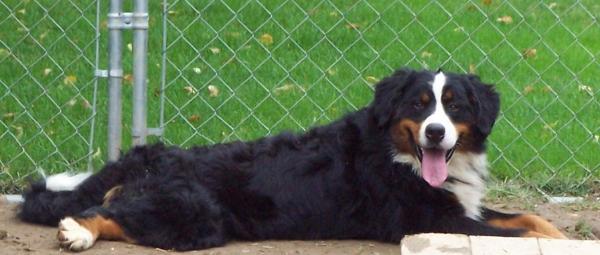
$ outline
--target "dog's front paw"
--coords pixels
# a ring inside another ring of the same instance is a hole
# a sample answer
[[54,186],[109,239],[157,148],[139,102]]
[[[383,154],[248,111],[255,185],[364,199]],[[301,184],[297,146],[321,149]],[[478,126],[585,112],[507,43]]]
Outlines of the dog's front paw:
[[57,236],[57,238],[61,246],[68,249],[72,251],[81,251],[90,248],[94,243],[95,239],[93,234],[89,230],[82,226],[72,218],[68,217],[60,221],[59,226],[59,230]]

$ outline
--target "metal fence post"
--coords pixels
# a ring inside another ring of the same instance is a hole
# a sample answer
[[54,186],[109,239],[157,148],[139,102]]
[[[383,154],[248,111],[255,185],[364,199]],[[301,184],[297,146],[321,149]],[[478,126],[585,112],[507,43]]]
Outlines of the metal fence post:
[[121,89],[123,73],[122,66],[122,40],[120,20],[122,13],[122,0],[110,0],[110,11],[108,15],[109,43],[109,65],[108,76],[109,80],[108,129],[108,137],[107,146],[108,160],[113,161],[118,159],[120,153],[122,132],[122,112]]
[[134,3],[134,10],[132,15],[133,21],[133,87],[133,98],[132,127],[133,145],[141,145],[146,143],[146,137],[148,133],[147,124],[147,52],[148,30],[148,0],[136,0]]

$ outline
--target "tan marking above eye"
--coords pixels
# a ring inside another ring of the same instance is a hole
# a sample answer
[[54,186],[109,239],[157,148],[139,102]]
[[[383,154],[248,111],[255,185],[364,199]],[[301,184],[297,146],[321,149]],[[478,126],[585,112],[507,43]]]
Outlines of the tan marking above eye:
[[442,99],[445,100],[451,100],[453,98],[453,94],[452,90],[448,89],[444,92]]
[[427,92],[423,92],[420,97],[421,103],[424,104],[424,105],[429,103],[431,99],[428,93]]

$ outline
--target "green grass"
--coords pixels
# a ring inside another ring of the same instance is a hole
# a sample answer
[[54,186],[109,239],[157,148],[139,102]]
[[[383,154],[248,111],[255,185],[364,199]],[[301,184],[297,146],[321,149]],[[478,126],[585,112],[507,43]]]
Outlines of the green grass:
[[[485,5],[482,1],[442,1],[438,4],[425,1],[335,1],[320,3],[316,1],[190,1],[172,1],[169,9],[165,119],[165,141],[186,146],[242,139],[246,140],[286,130],[304,130],[312,125],[326,123],[347,112],[366,105],[372,99],[372,82],[391,73],[394,68],[404,66],[465,72],[472,70],[486,82],[495,83],[502,96],[502,115],[491,138],[490,159],[494,176],[499,180],[516,180],[551,193],[584,193],[600,175],[600,145],[594,138],[600,131],[599,87],[600,25],[597,21],[600,5],[594,1],[555,1],[556,5],[519,1],[509,4],[498,0]],[[91,125],[92,108],[85,106],[84,99],[93,104],[94,35],[95,3],[90,0],[79,0],[76,9],[69,1],[45,0],[31,1],[7,0],[0,6],[0,185],[4,191],[18,188],[27,176],[35,176],[38,167],[50,172],[59,172],[67,168],[86,169],[88,154],[94,152],[93,165],[99,168],[106,156],[106,80],[100,80],[97,92],[97,112],[95,126]],[[151,1],[149,69],[149,126],[158,126],[161,52],[161,1]],[[129,146],[131,83],[126,81],[124,87],[124,145]],[[106,67],[107,38],[106,19],[101,13],[101,68]],[[131,73],[131,53],[126,49],[124,63],[125,73]],[[218,96],[209,96],[208,85],[217,86]],[[496,21],[502,16],[512,16],[511,24]],[[90,153],[87,143],[91,130],[95,131]],[[64,84],[67,76],[77,77],[73,85]],[[272,44],[259,39],[266,34],[272,36]],[[527,57],[522,56],[527,49],[535,49],[536,53]],[[132,42],[126,31],[125,44]],[[579,87],[589,86],[590,94]],[[102,11],[108,10],[103,0]],[[43,74],[48,67],[52,72]]]

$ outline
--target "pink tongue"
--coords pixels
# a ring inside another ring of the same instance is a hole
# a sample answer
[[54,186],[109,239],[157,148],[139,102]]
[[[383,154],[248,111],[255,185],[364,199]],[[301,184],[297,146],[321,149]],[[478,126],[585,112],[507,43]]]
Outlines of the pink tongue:
[[422,166],[422,173],[423,177],[431,186],[436,187],[440,187],[447,177],[447,168],[445,156],[446,152],[442,150],[432,149],[423,149]]

